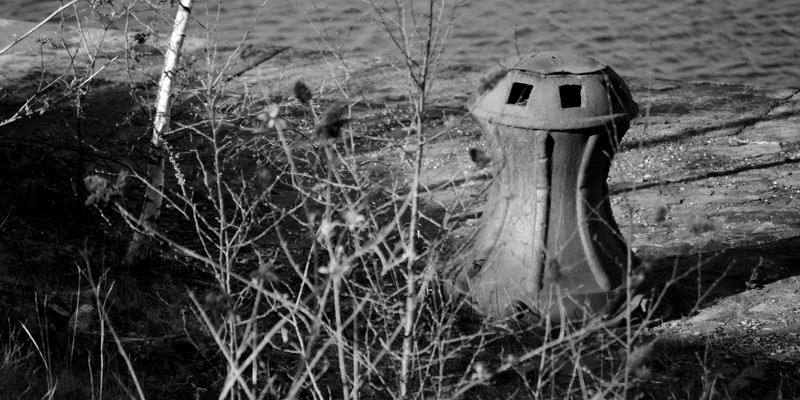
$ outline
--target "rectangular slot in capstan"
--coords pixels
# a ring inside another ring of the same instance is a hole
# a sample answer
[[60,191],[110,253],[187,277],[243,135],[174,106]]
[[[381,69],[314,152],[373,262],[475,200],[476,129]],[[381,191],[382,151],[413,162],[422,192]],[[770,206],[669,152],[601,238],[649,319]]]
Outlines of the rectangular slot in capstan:
[[507,101],[507,104],[521,105],[522,106],[527,105],[528,100],[532,91],[532,85],[527,84],[518,82],[513,82]]
[[582,85],[563,85],[559,86],[559,90],[562,108],[578,108],[582,106]]

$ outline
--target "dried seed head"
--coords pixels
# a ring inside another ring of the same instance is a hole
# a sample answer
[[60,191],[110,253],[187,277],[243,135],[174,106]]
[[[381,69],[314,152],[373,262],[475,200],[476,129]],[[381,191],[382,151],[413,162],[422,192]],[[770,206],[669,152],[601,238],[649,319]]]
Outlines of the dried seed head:
[[205,304],[208,311],[213,320],[218,321],[227,316],[231,311],[231,302],[229,297],[225,293],[219,292],[209,292],[205,297]]
[[311,90],[305,84],[302,80],[297,80],[294,86],[294,95],[297,100],[301,103],[307,105],[313,98],[313,94]]
[[259,182],[266,185],[272,184],[275,180],[275,174],[271,170],[267,168],[262,167],[256,170],[256,176]]
[[691,232],[697,235],[716,230],[715,224],[708,217],[702,216],[698,216],[691,220],[689,228]]
[[459,121],[460,123],[460,118],[457,117],[453,115],[448,115],[444,120],[444,127],[447,129],[451,129],[458,125]]
[[48,45],[53,48],[56,48],[57,46],[55,42],[50,36],[45,35],[41,35],[37,37],[36,42],[42,45]]
[[121,196],[129,173],[123,169],[117,176],[116,182],[112,183],[109,179],[99,175],[92,175],[84,178],[84,183],[89,194],[89,195],[84,205],[88,206],[100,203],[107,203],[117,196]]
[[628,354],[627,361],[627,365],[630,369],[635,371],[646,368],[646,362],[651,359],[655,341],[651,341],[634,347],[634,349]]
[[315,128],[315,134],[322,139],[327,139],[338,138],[341,133],[341,128],[349,121],[344,116],[347,110],[345,106],[339,103],[333,103],[328,108],[323,115],[319,124]]
[[84,178],[84,183],[90,194],[85,203],[85,205],[92,205],[100,201],[107,201],[111,197],[108,194],[108,189],[109,183],[107,179],[98,175],[92,175]]
[[137,44],[144,44],[150,35],[150,32],[141,31],[133,34],[131,36],[132,41],[136,43]]
[[266,122],[273,121],[279,115],[280,111],[280,107],[277,103],[273,103],[265,106],[256,116],[256,118],[262,121]]
[[476,148],[469,148],[469,154],[471,159],[476,165],[480,169],[487,167],[492,161],[490,156],[483,150]]
[[262,279],[266,281],[273,282],[277,282],[279,279],[275,272],[275,265],[271,263],[265,263],[261,262],[257,270],[251,272],[251,279]]
[[663,205],[659,205],[655,210],[655,214],[654,218],[656,223],[663,223],[666,219],[666,218],[668,211],[667,207]]
[[471,375],[471,379],[477,381],[482,382],[490,379],[492,375],[489,369],[481,362],[474,363],[474,371]]

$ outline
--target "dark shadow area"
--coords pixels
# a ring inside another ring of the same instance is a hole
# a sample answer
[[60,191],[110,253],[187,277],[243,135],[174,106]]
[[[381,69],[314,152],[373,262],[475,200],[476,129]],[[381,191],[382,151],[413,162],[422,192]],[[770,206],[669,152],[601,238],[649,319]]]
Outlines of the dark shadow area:
[[785,119],[796,114],[793,112],[776,113],[776,114],[745,118],[725,123],[698,128],[693,128],[687,129],[675,134],[646,139],[638,141],[626,141],[620,144],[619,150],[620,152],[632,150],[651,148],[661,144],[681,141],[706,134],[715,131],[732,128],[739,128],[735,133],[724,136],[733,136],[740,133],[748,127],[758,122],[762,122]]
[[[753,357],[758,351],[734,336],[707,341],[688,341],[662,340],[654,343],[645,358],[631,371],[638,381],[628,394],[630,398],[651,400],[720,398],[725,399],[796,399],[800,394],[800,370],[791,362],[769,359],[757,359]],[[538,365],[517,368],[495,375],[488,386],[475,388],[469,392],[468,398],[504,398],[527,399],[539,398],[531,389],[539,377]],[[598,377],[611,381],[620,377],[611,375],[625,360],[618,359],[610,352],[595,349],[591,351],[587,350],[580,358],[580,367]],[[553,398],[582,398],[580,390],[570,385],[575,378],[573,370],[574,364],[563,360],[553,364],[559,371],[554,373],[547,384],[556,388],[548,392]],[[531,344],[525,343],[517,337],[494,346],[507,349],[531,348]],[[568,388],[573,388],[572,396],[561,393],[563,397],[553,395]]]
[[637,399],[691,399],[712,398],[735,399],[794,399],[800,397],[800,370],[794,366],[792,362],[770,359],[758,359],[754,357],[763,350],[737,337],[727,337],[717,339],[690,341],[663,340],[656,343],[653,347],[649,358],[635,374],[645,378],[637,387]]
[[733,175],[747,171],[776,167],[780,166],[800,163],[800,158],[790,158],[786,157],[781,160],[772,161],[755,164],[749,164],[722,170],[704,172],[704,173],[692,175],[674,179],[669,179],[645,183],[634,183],[626,182],[611,184],[609,189],[610,195],[616,195],[627,192],[630,192],[677,183],[684,183],[697,181],[707,179],[713,177],[719,177]]
[[456,179],[451,179],[434,183],[425,187],[425,191],[431,192],[461,186],[469,182],[483,182],[490,181],[493,177],[490,172],[482,172],[474,175]]
[[[289,47],[265,46],[256,46],[248,44],[243,46],[240,51],[239,56],[241,62],[233,66],[226,74],[226,81],[240,76],[248,71],[253,69],[290,49]],[[228,48],[224,47],[217,50],[220,51],[229,51],[234,48]]]
[[[42,111],[11,122],[0,128],[0,213],[9,219],[0,230],[0,241],[9,246],[12,254],[19,254],[19,265],[30,264],[30,253],[40,257],[68,252],[74,252],[68,257],[59,254],[52,259],[66,261],[58,269],[75,270],[70,261],[76,256],[75,250],[89,236],[103,244],[110,233],[97,227],[104,225],[101,214],[84,205],[87,195],[83,180],[86,176],[102,171],[116,172],[129,167],[131,160],[141,160],[146,149],[138,139],[146,135],[150,122],[145,112],[139,107],[132,94],[144,94],[147,89],[98,80],[93,82],[92,90],[80,99],[64,87],[56,86],[37,100],[51,104]],[[22,104],[12,96],[0,103],[0,122],[14,113]],[[35,275],[38,268],[48,269],[48,263],[33,263],[37,268],[26,267],[26,271]],[[27,93],[26,87],[6,87],[8,93]],[[18,262],[5,259],[8,269]]]
[[687,277],[673,286],[673,292],[670,297],[675,311],[673,317],[677,318],[690,312],[702,297],[702,300],[698,306],[702,308],[716,303],[723,298],[741,293],[747,290],[761,288],[771,283],[791,277],[800,275],[797,261],[800,257],[800,235],[765,244],[732,248],[721,248],[707,251],[666,256],[648,260],[652,266],[652,285],[659,290],[669,281],[674,270],[679,275],[691,270]]

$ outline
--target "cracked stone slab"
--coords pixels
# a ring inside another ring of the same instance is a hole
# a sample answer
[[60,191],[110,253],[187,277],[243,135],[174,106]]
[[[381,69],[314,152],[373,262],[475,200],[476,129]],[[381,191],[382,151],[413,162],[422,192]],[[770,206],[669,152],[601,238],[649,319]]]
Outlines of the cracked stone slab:
[[740,139],[754,143],[769,143],[780,144],[800,142],[800,90],[791,97],[774,108],[767,114],[757,122],[743,132],[738,136]]

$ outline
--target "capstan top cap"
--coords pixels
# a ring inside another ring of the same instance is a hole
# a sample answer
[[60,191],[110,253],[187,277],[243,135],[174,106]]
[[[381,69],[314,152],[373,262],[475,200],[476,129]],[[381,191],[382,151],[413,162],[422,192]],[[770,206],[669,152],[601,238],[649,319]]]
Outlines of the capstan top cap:
[[544,75],[565,74],[589,74],[598,72],[607,67],[606,63],[596,58],[552,51],[538,53],[525,55],[523,56],[515,55],[503,58],[499,63],[507,69],[536,73]]
[[579,130],[605,126],[633,119],[638,113],[638,107],[623,80],[604,62],[596,58],[556,52],[543,52],[521,56],[512,56],[505,58],[488,73],[468,104],[468,108],[474,116],[491,124],[527,129],[564,130]]

